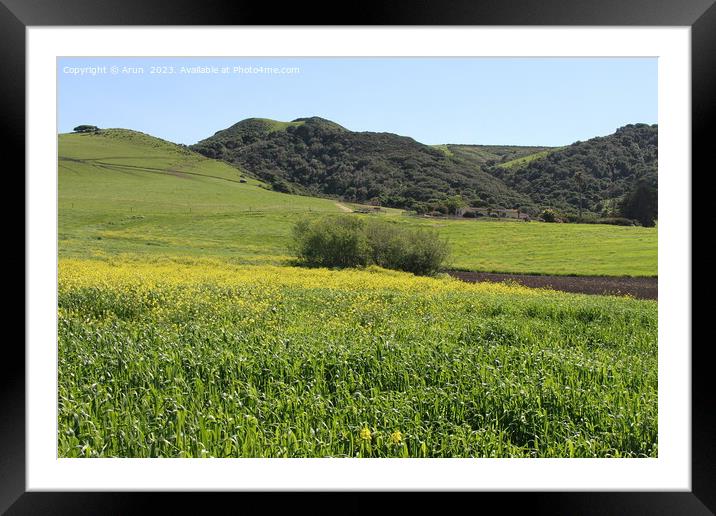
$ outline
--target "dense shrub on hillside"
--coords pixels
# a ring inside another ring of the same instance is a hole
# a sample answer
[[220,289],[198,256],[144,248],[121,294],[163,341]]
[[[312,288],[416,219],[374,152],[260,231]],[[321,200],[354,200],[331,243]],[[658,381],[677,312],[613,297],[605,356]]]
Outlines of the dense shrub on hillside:
[[625,196],[620,205],[620,212],[623,217],[638,220],[644,226],[650,227],[654,225],[658,215],[658,196],[656,187],[646,180],[640,180]]
[[[581,205],[585,214],[599,214],[605,202],[614,202],[632,190],[638,182],[645,180],[656,188],[658,159],[658,125],[631,124],[620,128],[613,134],[573,144],[517,166],[506,168],[498,166],[485,167],[486,171],[503,181],[505,185],[530,198],[536,205],[556,207],[562,213],[578,213]],[[628,214],[627,218],[639,218]]]
[[449,248],[447,242],[439,237],[437,232],[422,228],[416,229],[405,227],[379,219],[363,219],[347,215],[320,218],[312,220],[306,219],[300,220],[294,227],[292,249],[300,261],[312,266],[333,267],[351,267],[372,265],[409,272],[420,275],[432,275],[439,271],[449,255]]
[[565,214],[562,218],[564,222],[573,223],[586,223],[595,219],[595,217],[591,216],[586,216],[581,217],[576,214]]
[[540,218],[546,222],[560,222],[560,219],[558,214],[555,210],[551,209],[546,209],[541,212],[540,217]]

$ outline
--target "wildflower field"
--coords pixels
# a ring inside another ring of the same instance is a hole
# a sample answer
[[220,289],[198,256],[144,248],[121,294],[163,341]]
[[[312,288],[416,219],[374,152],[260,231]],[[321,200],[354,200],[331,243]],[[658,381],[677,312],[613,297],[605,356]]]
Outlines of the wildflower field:
[[339,271],[231,263],[221,258],[111,258],[101,259],[61,258],[58,267],[58,452],[61,457],[649,457],[657,456],[657,302],[617,297],[577,295],[497,284],[467,284],[448,278],[426,278],[375,268]]
[[[296,220],[344,212],[335,200],[277,193],[243,171],[141,133],[118,129],[95,134],[65,134],[58,138],[58,456],[63,457],[636,457],[657,455],[657,303],[621,297],[589,296],[487,283],[469,284],[445,277],[429,278],[375,268],[338,270],[297,268],[288,247]],[[383,219],[404,228],[436,230],[450,242],[453,253],[450,267],[468,270],[551,274],[655,276],[657,272],[657,229],[614,226],[430,219],[410,216],[400,210],[384,210],[379,214],[350,216]]]

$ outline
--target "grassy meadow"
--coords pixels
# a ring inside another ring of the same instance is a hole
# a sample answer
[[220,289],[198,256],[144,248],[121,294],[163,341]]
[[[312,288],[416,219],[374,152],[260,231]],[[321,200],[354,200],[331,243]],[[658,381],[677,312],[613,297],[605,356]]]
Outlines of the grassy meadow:
[[[578,295],[499,284],[468,284],[443,276],[429,278],[376,268],[343,271],[294,267],[287,248],[292,226],[299,217],[342,212],[359,207],[331,200],[278,194],[235,168],[139,133],[113,129],[99,134],[72,134],[59,136],[58,300],[58,454],[66,457],[657,457],[657,302],[620,297]],[[405,216],[399,209],[376,214],[401,224],[433,226],[451,241],[455,269],[556,274],[656,276],[657,229],[591,225],[429,219]]]
[[[218,256],[242,263],[287,264],[290,258],[287,248],[293,224],[300,217],[313,214],[342,213],[343,209],[332,200],[290,195],[267,190],[258,182],[226,164],[205,158],[169,143],[126,131],[111,131],[106,135],[78,134],[61,135],[59,141],[59,257],[113,256],[125,254],[155,255]],[[383,214],[401,224],[433,226],[450,241],[453,252],[452,268],[465,270],[544,274],[657,276],[657,229],[585,224],[556,224],[482,220],[434,220],[403,215],[400,210],[387,209]]]

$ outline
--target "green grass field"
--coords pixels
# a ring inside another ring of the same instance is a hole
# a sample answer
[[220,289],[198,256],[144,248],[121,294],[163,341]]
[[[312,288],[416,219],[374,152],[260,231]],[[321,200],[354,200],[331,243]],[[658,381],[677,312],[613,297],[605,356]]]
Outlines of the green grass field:
[[233,265],[218,260],[137,262],[68,259],[61,262],[59,290],[59,454],[68,457],[649,457],[657,456],[657,303],[614,297],[575,295],[494,284],[469,284],[451,279],[419,278],[409,274],[375,269],[360,271]]
[[[138,133],[116,130],[103,135],[79,134],[61,135],[59,141],[59,256],[83,257],[95,255],[162,254],[193,256],[218,256],[245,263],[285,264],[289,259],[288,250],[291,228],[297,219],[306,215],[343,212],[333,200],[288,195],[266,190],[261,184],[226,164],[205,158],[173,145]],[[383,214],[402,224],[434,226],[450,241],[453,252],[452,267],[467,270],[554,274],[657,276],[657,229],[595,225],[528,223],[464,220],[433,220],[402,215],[400,210],[389,210]]]
[[[300,217],[344,212],[360,205],[276,193],[232,167],[136,132],[113,130],[97,134],[59,136],[58,399],[58,453],[60,457],[650,457],[658,456],[657,302],[618,297],[580,295],[490,283],[468,284],[447,277],[427,278],[372,267],[362,270],[311,269],[291,266],[287,248],[293,223]],[[566,274],[656,275],[657,230],[610,226],[426,219],[389,209],[375,215],[399,224],[433,226],[452,242],[455,268]]]
[[266,190],[260,182],[242,175],[233,167],[169,145],[148,145],[144,136],[119,131],[109,135],[61,135],[59,147],[59,256],[142,254],[214,255],[237,258],[242,261],[274,263],[286,259],[286,246],[292,225],[298,214],[341,212],[334,201],[283,194]]
[[657,228],[627,227],[591,224],[553,224],[536,222],[452,220],[448,221],[422,219],[420,223],[435,228],[450,241],[453,253],[452,268],[490,272],[512,272],[517,273],[622,276],[657,276]]

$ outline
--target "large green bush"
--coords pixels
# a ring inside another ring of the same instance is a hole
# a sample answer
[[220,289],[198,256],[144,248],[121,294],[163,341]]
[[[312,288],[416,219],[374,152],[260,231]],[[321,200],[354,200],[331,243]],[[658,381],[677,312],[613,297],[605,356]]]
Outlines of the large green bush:
[[311,266],[340,267],[348,267],[363,266],[369,263],[370,250],[368,245],[364,222],[356,217],[345,217],[323,218],[312,220],[305,219],[299,221],[294,227],[294,251],[300,260]]
[[449,256],[449,248],[447,242],[434,231],[426,229],[413,229],[379,219],[364,219],[353,216],[345,215],[301,220],[294,226],[293,251],[301,262],[312,266],[335,267],[350,267],[372,265],[410,272],[420,275],[432,275],[439,271]]
[[554,210],[550,208],[546,208],[548,209],[545,209],[541,212],[540,217],[546,222],[558,222],[560,221],[558,213]]

